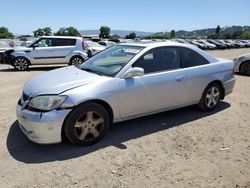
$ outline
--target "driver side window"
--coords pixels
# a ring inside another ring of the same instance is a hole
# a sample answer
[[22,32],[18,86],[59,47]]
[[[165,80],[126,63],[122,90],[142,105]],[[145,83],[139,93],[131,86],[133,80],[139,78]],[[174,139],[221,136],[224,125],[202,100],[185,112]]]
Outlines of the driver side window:
[[162,47],[158,48],[151,50],[145,54],[140,58],[133,64],[133,67],[139,67],[144,69],[145,74],[150,73],[159,72],[163,71],[176,69],[181,68],[181,61],[179,49],[176,47]]
[[48,47],[52,46],[52,39],[43,39],[39,40],[37,43],[33,44],[37,47]]

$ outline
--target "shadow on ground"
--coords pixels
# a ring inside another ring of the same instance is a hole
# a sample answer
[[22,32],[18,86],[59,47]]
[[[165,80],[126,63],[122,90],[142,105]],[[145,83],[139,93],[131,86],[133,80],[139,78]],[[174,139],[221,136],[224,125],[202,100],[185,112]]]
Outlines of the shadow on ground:
[[164,130],[171,128],[175,126],[180,126],[186,123],[191,122],[197,119],[212,115],[217,112],[222,111],[230,107],[230,103],[222,102],[215,111],[209,112],[203,112],[196,109],[196,107],[188,107],[180,109],[149,116],[128,121],[116,124],[112,126],[108,134],[98,143],[92,146],[86,147],[81,147],[72,145],[66,141],[59,144],[49,145],[42,145],[36,144],[28,140],[23,134],[19,128],[16,120],[12,125],[11,125],[7,139],[7,147],[10,154],[13,158],[19,161],[26,163],[42,163],[54,161],[61,161],[86,155],[93,152],[98,151],[99,149],[111,146],[114,146],[121,149],[125,149],[128,147],[122,143],[129,140],[139,138],[145,136]]
[[[50,66],[32,66],[28,68],[30,69],[26,71],[22,71],[22,72],[26,72],[41,71],[48,71],[59,68],[65,67],[65,65],[52,65],[54,66],[48,65]],[[21,72],[16,70],[11,66],[7,67],[9,68],[0,69],[0,72]]]

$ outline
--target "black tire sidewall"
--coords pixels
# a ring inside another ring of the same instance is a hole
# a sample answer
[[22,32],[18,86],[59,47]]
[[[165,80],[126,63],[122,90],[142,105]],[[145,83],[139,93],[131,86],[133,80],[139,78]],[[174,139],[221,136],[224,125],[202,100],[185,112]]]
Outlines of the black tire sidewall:
[[[96,103],[83,103],[74,109],[66,118],[63,126],[63,130],[68,140],[73,144],[79,145],[86,146],[94,144],[104,137],[103,136],[107,133],[108,129],[109,131],[110,122],[110,118],[108,113],[106,109],[102,106]],[[98,137],[91,141],[86,142],[86,141],[79,140],[75,134],[74,129],[75,123],[79,116],[88,111],[95,111],[101,114],[104,119],[104,129],[100,135]]]
[[81,62],[84,62],[84,59],[80,56],[74,56],[72,57],[71,58],[69,64],[70,65],[76,65],[74,64],[73,63],[74,58],[79,58],[83,61]]
[[92,58],[92,53],[89,49],[88,54],[89,59],[91,56]]
[[[24,71],[28,70],[30,63],[28,59],[24,57],[16,57],[16,59],[15,57],[13,61],[13,65],[15,69],[15,70],[20,71]],[[21,70],[16,68],[16,64],[15,63],[17,59],[25,59],[27,62],[27,67],[25,69]]]
[[250,76],[250,74],[245,74],[247,73],[241,72],[243,71],[242,68],[244,66],[247,64],[250,64],[250,61],[246,61],[244,62],[240,65],[240,69],[239,70],[240,74],[248,76]]

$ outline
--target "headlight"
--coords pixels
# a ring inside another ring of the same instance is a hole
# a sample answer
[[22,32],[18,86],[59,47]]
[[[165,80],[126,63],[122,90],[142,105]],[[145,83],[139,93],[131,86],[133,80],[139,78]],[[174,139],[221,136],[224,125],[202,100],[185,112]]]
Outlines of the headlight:
[[28,104],[28,108],[29,107],[40,110],[45,111],[49,111],[57,108],[66,100],[67,96],[57,95],[48,95],[44,96],[38,96],[32,99],[31,100]]

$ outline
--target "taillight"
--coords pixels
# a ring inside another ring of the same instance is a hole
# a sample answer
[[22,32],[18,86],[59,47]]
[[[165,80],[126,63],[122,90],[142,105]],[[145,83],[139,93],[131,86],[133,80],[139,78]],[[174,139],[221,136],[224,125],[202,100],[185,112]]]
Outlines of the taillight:
[[82,49],[85,50],[84,41],[82,39]]
[[235,68],[233,68],[231,74],[233,77],[235,74]]

